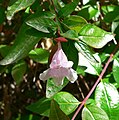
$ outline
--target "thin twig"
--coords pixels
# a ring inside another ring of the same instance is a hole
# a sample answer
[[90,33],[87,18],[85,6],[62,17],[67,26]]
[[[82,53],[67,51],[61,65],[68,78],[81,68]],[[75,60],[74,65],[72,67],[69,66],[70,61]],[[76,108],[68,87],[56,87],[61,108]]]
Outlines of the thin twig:
[[79,90],[83,99],[85,98],[81,88],[79,82],[79,78],[76,82]]
[[72,118],[72,120],[76,120],[75,119],[79,112],[82,108],[86,102],[93,92],[98,84],[102,78],[104,74],[105,73],[107,68],[113,57],[113,56],[116,52],[118,50],[119,44],[118,44],[116,48],[114,50],[110,55],[110,56],[103,69],[96,82],[88,94],[82,102],[81,104],[77,110]]
[[90,89],[87,83],[86,82],[86,81],[82,75],[80,75],[80,78],[84,84],[88,92],[89,92]]

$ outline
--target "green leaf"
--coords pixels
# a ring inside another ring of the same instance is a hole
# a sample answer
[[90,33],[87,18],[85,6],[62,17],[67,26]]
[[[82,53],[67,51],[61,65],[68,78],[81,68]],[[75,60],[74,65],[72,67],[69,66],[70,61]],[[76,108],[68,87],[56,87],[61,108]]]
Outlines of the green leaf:
[[108,116],[104,110],[100,108],[95,105],[87,105],[87,106],[83,108],[82,115],[82,120],[102,120],[100,119],[105,120],[109,120]]
[[2,57],[4,57],[8,54],[6,53],[12,48],[10,46],[4,45],[0,45],[0,53]]
[[67,85],[69,81],[65,78],[64,81],[63,85],[61,85],[57,86],[53,81],[53,79],[51,79],[47,80],[46,91],[46,97],[49,98],[53,96],[53,95],[57,93],[61,90]]
[[26,23],[28,25],[39,31],[46,33],[49,33],[53,31],[56,31],[57,27],[56,23],[54,22],[55,21],[49,18],[43,17],[39,16],[41,17],[37,17],[27,20]]
[[117,59],[114,59],[113,64],[113,72],[112,72],[115,80],[119,85],[119,58],[115,58]]
[[98,8],[95,7],[97,6],[88,5],[86,6],[79,11],[78,14],[80,16],[81,16],[87,20],[89,20],[93,18],[94,17],[98,17],[100,13],[99,14]]
[[35,113],[40,114],[40,115],[49,117],[50,111],[50,109],[51,99],[42,98],[36,102],[31,104],[32,105],[30,105],[25,108]]
[[1,7],[0,5],[0,25],[4,22],[5,18],[5,11],[4,7]]
[[118,6],[114,5],[107,5],[109,6],[106,5],[104,6],[102,6],[102,11],[106,14],[115,10],[115,8],[116,10]]
[[80,1],[81,0],[72,0],[74,1],[70,3],[65,5],[64,7],[59,10],[58,15],[58,16],[62,18],[68,16],[69,15],[73,12]]
[[87,44],[88,45],[95,48],[101,48],[106,45],[109,41],[114,40],[115,40],[114,35],[112,33],[108,32],[107,32],[96,26],[91,24],[88,24],[86,25],[80,30],[79,35],[80,35],[79,38],[81,40]]
[[85,76],[86,73],[85,72],[86,67],[84,67],[78,66],[76,70],[77,74],[84,76]]
[[[108,12],[104,17],[104,21],[110,23],[114,21],[116,21],[114,20],[118,17],[119,19],[118,11],[119,13],[119,6],[112,6],[111,10],[112,9],[113,10],[108,11]],[[108,6],[108,8],[109,8],[109,7]],[[106,7],[106,9],[107,9],[107,8]]]
[[19,62],[15,64],[15,65],[12,69],[11,73],[14,80],[15,80],[16,84],[18,84],[23,80],[23,76],[25,73],[27,68],[27,64],[23,61],[19,61]]
[[[83,55],[82,53],[79,52],[79,63],[78,64],[79,66],[84,66],[88,68],[85,70],[85,72],[93,75],[99,75],[102,69],[101,62],[100,62],[100,57],[98,56],[98,54],[95,53],[95,54],[93,54],[94,57],[98,62],[95,62],[87,59],[88,58]],[[98,63],[99,62],[99,63]]]
[[41,48],[36,48],[35,50],[31,50],[29,54],[29,57],[35,61],[42,64],[47,64],[48,63],[49,51],[46,50]]
[[70,40],[66,43],[62,43],[63,47],[63,49],[68,59],[68,60],[73,61],[74,65],[73,63],[73,69],[76,70],[78,65],[79,58],[78,54],[78,50],[76,49],[74,43],[76,42],[71,40]]
[[39,32],[33,29],[29,29],[29,27],[25,24],[23,24],[19,32],[14,44],[10,50],[5,58],[1,61],[0,60],[0,65],[5,65],[10,64],[14,62],[16,62],[21,59],[27,56],[29,52],[35,45],[40,39],[40,38],[45,37],[46,37],[46,34],[45,34],[41,32]]
[[97,106],[101,108],[106,112],[109,117],[109,120],[119,120],[119,95],[117,90],[114,85],[113,85],[110,83],[105,83],[101,82],[97,87],[95,93],[95,99]]
[[80,30],[86,23],[87,25],[87,21],[83,18],[79,16],[75,15],[72,15],[70,16],[63,21],[63,23],[67,25],[67,28],[68,26],[71,30],[75,30],[78,34]]
[[62,109],[61,111],[57,103],[53,100],[51,102],[50,115],[49,120],[69,120],[68,116],[65,115],[62,111]]
[[16,0],[18,1],[14,1],[16,2],[14,3],[7,8],[7,19],[10,20],[11,20],[15,13],[19,12],[19,11],[24,9],[32,5],[35,1],[36,0]]
[[[62,0],[53,0],[54,5],[57,11],[59,11],[62,7],[66,6],[65,5]],[[52,9],[53,9],[53,8],[52,7]]]
[[54,100],[58,103],[61,110],[67,115],[68,115],[75,111],[78,106],[80,103],[73,95],[67,92],[60,92],[56,94],[55,94],[53,98],[54,98]]
[[18,114],[18,117],[16,118],[15,119],[13,115],[12,120],[37,120],[41,118],[41,117],[36,115],[30,114]]
[[72,30],[68,30],[67,32],[63,33],[61,33],[61,37],[62,36],[69,39],[75,40],[79,40],[78,37],[78,33],[76,31]]
[[98,63],[94,56],[93,57],[94,52],[88,45],[81,41],[77,41],[76,43],[75,41],[75,46],[78,51],[90,61],[97,63]]

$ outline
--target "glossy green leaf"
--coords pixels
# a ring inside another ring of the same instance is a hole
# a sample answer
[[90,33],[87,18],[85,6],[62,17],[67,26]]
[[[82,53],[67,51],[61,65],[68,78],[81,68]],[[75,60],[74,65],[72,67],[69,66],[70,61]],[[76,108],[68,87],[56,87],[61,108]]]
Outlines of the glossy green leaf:
[[118,13],[119,11],[119,6],[112,6],[113,8],[112,7],[113,10],[108,11],[108,12],[104,17],[104,21],[107,22],[112,23],[110,22],[116,21],[114,20],[118,17],[117,16],[119,17]]
[[46,97],[49,98],[56,94],[57,93],[61,90],[67,85],[69,81],[65,78],[64,81],[63,85],[57,86],[53,81],[53,79],[51,79],[47,80],[46,91]]
[[73,16],[70,16],[63,21],[63,23],[67,25],[67,28],[68,26],[71,30],[75,30],[78,34],[80,30],[86,23],[87,25],[87,21],[83,18],[79,16],[75,15],[71,15]]
[[25,73],[27,68],[27,64],[23,61],[18,61],[20,62],[16,63],[14,67],[12,69],[12,73],[11,71],[12,76],[16,83],[17,84],[18,84],[23,80],[23,76]]
[[107,32],[96,26],[91,24],[88,24],[86,25],[80,30],[79,35],[80,35],[79,38],[81,40],[87,44],[88,45],[95,48],[101,48],[106,45],[106,44],[112,40],[115,40],[114,35],[112,33],[108,32]]
[[68,115],[67,117],[59,107],[57,103],[53,100],[52,99],[51,104],[50,113],[49,120],[69,120]]
[[61,110],[67,115],[68,115],[75,111],[78,106],[80,103],[73,95],[67,92],[60,92],[56,94],[55,94],[53,98],[54,98],[54,100],[58,103]]
[[[87,69],[85,70],[85,72],[93,75],[99,75],[102,69],[101,62],[100,62],[100,57],[98,56],[98,54],[93,54],[94,58],[96,59],[96,61],[98,61],[98,62],[94,62],[94,61],[87,59],[87,57],[84,56],[82,53],[79,52],[79,63],[78,64],[79,66],[84,66],[84,67],[87,67]],[[99,62],[99,63],[98,62]]]
[[94,54],[94,50],[93,52],[92,50],[88,45],[81,41],[77,41],[76,43],[75,41],[75,46],[78,51],[85,57],[90,61],[97,63],[95,62],[99,63],[98,62],[93,55]]
[[109,6],[105,5],[103,6],[102,7],[102,11],[106,14],[115,10],[116,9],[118,9],[116,7],[118,6],[114,5],[107,5]]
[[86,6],[79,11],[78,14],[80,16],[81,16],[87,20],[89,20],[93,18],[94,16],[95,18],[99,16],[100,13],[99,12],[97,7],[95,6],[88,5]]
[[101,82],[97,87],[95,93],[95,99],[97,106],[101,108],[106,112],[109,117],[109,120],[119,120],[119,94],[117,90],[114,85],[113,85],[110,83],[105,83]]
[[41,32],[39,32],[33,29],[29,29],[29,27],[25,24],[23,24],[19,32],[14,44],[10,50],[5,58],[1,61],[0,60],[0,65],[5,65],[10,64],[19,60],[23,58],[28,55],[29,51],[33,49],[32,48],[36,45],[35,44],[41,39],[39,38],[46,37],[46,34],[45,34]]
[[115,33],[116,33],[117,30],[118,32],[119,26],[119,20],[117,21],[112,22],[111,29],[112,32]]
[[78,66],[76,70],[77,74],[84,76],[85,76],[86,72],[85,74],[86,67]]
[[119,29],[119,16],[117,16],[117,20],[113,21],[111,25],[111,30],[115,35],[116,40],[118,40],[119,38],[119,33],[118,35]]
[[49,51],[46,50],[41,48],[37,48],[34,50],[30,51],[29,56],[30,58],[39,63],[44,64],[48,63]]
[[40,114],[40,115],[49,117],[50,111],[50,109],[51,99],[42,98],[36,102],[31,104],[32,105],[30,105],[25,108],[35,113]]
[[82,115],[82,120],[109,120],[108,116],[104,110],[100,108],[95,105],[87,105],[87,106],[83,108]]
[[117,59],[114,59],[113,64],[113,75],[115,80],[119,85],[119,58],[115,58]]
[[64,7],[59,10],[58,15],[58,16],[62,18],[68,16],[69,15],[74,11],[80,0],[72,0],[74,1],[70,3],[65,5]]
[[75,40],[79,40],[78,37],[78,33],[76,31],[72,30],[68,30],[67,32],[63,33],[61,33],[61,37],[62,36],[69,39]]
[[32,27],[37,30],[45,33],[49,33],[53,31],[56,31],[57,27],[57,26],[54,20],[50,19],[51,18],[41,17],[37,17],[30,19],[26,21],[26,24]]
[[11,5],[7,8],[7,19],[10,20],[11,20],[15,13],[19,12],[19,11],[24,9],[28,7],[34,3],[36,1],[34,0],[18,0],[16,1]]

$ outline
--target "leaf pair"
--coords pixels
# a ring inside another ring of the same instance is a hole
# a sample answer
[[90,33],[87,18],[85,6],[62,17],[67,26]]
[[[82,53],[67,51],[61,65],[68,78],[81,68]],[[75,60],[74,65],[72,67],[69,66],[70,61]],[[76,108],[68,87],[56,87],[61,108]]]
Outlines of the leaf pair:
[[27,107],[27,109],[31,111],[39,114],[43,116],[47,116],[51,119],[52,118],[53,120],[53,116],[56,116],[55,120],[58,116],[62,118],[63,118],[64,115],[64,118],[69,118],[65,115],[68,115],[72,113],[78,106],[80,103],[74,96],[67,92],[60,92],[56,94],[53,97],[48,99],[44,98],[41,99],[35,103],[32,104]]
[[119,94],[117,90],[114,85],[113,85],[110,83],[101,82],[97,87],[95,93],[95,100],[94,104],[90,104],[85,106],[82,112],[82,119],[85,120],[101,120],[99,119],[108,120],[118,120],[119,118]]

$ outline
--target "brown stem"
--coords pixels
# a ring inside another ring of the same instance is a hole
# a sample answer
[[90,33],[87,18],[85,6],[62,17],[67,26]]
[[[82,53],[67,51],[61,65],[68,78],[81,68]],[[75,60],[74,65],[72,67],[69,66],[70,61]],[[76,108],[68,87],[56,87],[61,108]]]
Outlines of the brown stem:
[[82,75],[80,75],[80,78],[84,84],[88,92],[89,92],[90,89],[86,81]]
[[76,120],[75,119],[79,112],[82,108],[86,102],[93,92],[98,84],[102,78],[104,74],[105,73],[108,66],[112,59],[114,54],[115,54],[119,47],[119,43],[116,48],[114,50],[110,55],[110,56],[103,69],[96,82],[88,94],[82,102],[78,109],[76,111],[73,117],[72,116],[72,120]]

